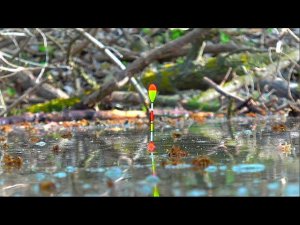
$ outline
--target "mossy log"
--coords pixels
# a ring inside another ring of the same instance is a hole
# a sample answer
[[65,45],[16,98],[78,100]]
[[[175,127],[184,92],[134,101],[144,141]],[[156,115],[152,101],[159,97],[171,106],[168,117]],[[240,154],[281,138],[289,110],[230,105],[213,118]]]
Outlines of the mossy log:
[[209,88],[208,84],[202,80],[205,75],[217,83],[220,83],[223,79],[229,67],[232,67],[237,75],[241,75],[244,73],[242,67],[243,66],[247,69],[252,69],[256,67],[263,67],[267,66],[270,62],[269,58],[268,53],[257,53],[243,52],[245,53],[235,54],[229,55],[228,57],[224,56],[220,56],[216,57],[208,58],[204,66],[194,64],[188,68],[187,67],[188,71],[184,70],[182,63],[176,64],[165,64],[162,68],[157,71],[153,69],[147,69],[144,73],[142,79],[142,83],[147,87],[150,83],[154,83],[158,86],[158,90],[163,94],[174,94],[178,90],[196,89],[205,90]]

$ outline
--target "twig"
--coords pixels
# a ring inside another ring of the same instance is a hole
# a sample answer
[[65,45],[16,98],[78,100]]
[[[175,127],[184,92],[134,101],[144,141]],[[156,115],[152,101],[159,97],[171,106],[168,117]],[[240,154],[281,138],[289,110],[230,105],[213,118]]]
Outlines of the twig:
[[293,31],[291,31],[288,27],[287,29],[288,33],[299,43],[300,43],[300,38],[296,35],[295,35]]
[[218,85],[210,79],[206,77],[202,78],[212,87],[218,92],[222,95],[223,95],[228,98],[231,98],[235,100],[239,103],[240,106],[243,105],[247,106],[250,111],[256,112],[260,114],[264,115],[264,112],[256,106],[253,103],[253,99],[251,102],[251,99],[244,100],[244,99],[238,96],[232,95],[234,94],[229,93],[224,90]]
[[232,69],[232,67],[229,67],[229,68],[224,78],[220,84],[221,87],[224,85],[228,78],[231,73]]
[[110,94],[115,90],[125,85],[131,77],[141,71],[147,66],[155,60],[157,60],[161,55],[171,51],[171,50],[180,48],[186,45],[195,39],[200,37],[204,39],[209,33],[211,29],[205,29],[197,28],[183,36],[179,38],[147,52],[142,54],[139,58],[134,61],[128,66],[126,70],[121,72],[118,77],[121,80],[117,83],[111,81],[104,84],[101,89],[84,98],[82,102],[74,107],[76,108],[80,108],[95,104],[97,102],[101,101],[102,98]]
[[21,102],[25,97],[32,93],[36,90],[44,83],[45,83],[46,80],[42,80],[33,87],[30,88],[26,90],[22,96],[21,96],[10,105],[6,108],[6,110],[0,113],[0,117],[1,117],[5,114],[9,113],[11,109]]
[[293,97],[291,93],[290,84],[290,82],[291,76],[296,65],[294,63],[293,66],[290,68],[287,80],[288,84],[288,97],[294,102],[296,102]]
[[[103,44],[88,33],[83,30],[85,29],[80,28],[76,28],[76,30],[89,40],[91,42],[97,46],[100,50],[104,51],[105,54],[108,55],[113,62],[118,65],[121,70],[125,71],[126,69],[125,65],[105,46]],[[130,80],[131,82],[138,92],[143,98],[142,100],[146,107],[148,106],[148,97],[143,89],[138,83],[134,77],[131,77]]]

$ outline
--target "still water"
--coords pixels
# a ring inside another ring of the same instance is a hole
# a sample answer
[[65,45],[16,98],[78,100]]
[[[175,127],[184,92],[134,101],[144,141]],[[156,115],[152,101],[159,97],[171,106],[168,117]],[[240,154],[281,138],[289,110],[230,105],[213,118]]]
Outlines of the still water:
[[[0,131],[1,136],[7,140],[1,143],[0,196],[161,196],[299,196],[299,141],[300,119],[276,117],[272,118],[233,118],[230,122],[221,118],[209,119],[202,123],[197,123],[191,120],[182,120],[172,124],[160,122],[156,123],[154,138],[157,150],[152,158],[147,151],[147,144],[149,140],[149,134],[146,121],[143,127],[128,123],[117,125],[91,124],[87,126],[75,127],[65,127],[54,124],[36,124],[33,129],[25,129],[21,126],[14,125],[12,131],[7,133]],[[22,158],[22,167],[7,166],[4,161],[5,154]],[[174,146],[188,154],[174,161],[170,160],[169,152]],[[204,155],[211,163],[197,169],[193,164],[193,160]],[[65,131],[65,139],[60,136]]]

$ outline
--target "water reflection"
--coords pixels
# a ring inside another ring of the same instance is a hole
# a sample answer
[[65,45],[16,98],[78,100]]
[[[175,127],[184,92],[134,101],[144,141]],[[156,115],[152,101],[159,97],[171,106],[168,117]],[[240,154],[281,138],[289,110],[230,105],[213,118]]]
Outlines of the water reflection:
[[[155,143],[157,150],[152,156],[145,149],[148,143],[148,129],[126,128],[126,130],[114,131],[110,129],[92,125],[82,128],[72,128],[66,129],[72,133],[71,139],[62,139],[56,135],[62,130],[46,132],[42,124],[36,126],[35,136],[39,138],[38,142],[32,143],[27,132],[19,128],[9,133],[0,133],[9,146],[6,150],[1,143],[0,196],[155,196],[299,196],[299,159],[300,155],[299,146],[299,119],[289,119],[285,122],[286,130],[274,131],[273,124],[277,124],[280,119],[256,119],[248,120],[239,118],[231,120],[230,129],[226,121],[219,120],[209,120],[205,123],[184,125],[184,131],[175,126],[168,128],[156,126]],[[174,144],[174,132],[181,132],[182,136],[176,141],[176,146],[189,154],[177,161],[171,161],[167,150],[172,148]],[[209,158],[213,163],[208,165],[202,170],[194,168],[193,160],[201,156]],[[3,163],[4,154],[22,158],[23,163],[20,168],[11,166],[15,164]],[[60,151],[52,151],[57,144]],[[40,142],[47,143],[42,146],[35,144]],[[163,163],[169,160],[168,165]]]

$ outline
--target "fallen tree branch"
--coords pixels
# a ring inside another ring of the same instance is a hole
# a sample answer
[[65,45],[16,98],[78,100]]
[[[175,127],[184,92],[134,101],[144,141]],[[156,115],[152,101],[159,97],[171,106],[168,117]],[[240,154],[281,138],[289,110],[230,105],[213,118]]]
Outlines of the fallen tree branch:
[[[125,71],[126,69],[125,65],[105,46],[99,41],[93,37],[93,36],[86,32],[81,28],[76,28],[76,32],[77,31],[80,33],[91,42],[95,45],[107,55],[121,70]],[[142,101],[145,105],[147,108],[148,106],[149,100],[148,102],[147,90],[143,87],[141,87],[141,86],[134,77],[131,77],[130,80],[132,84],[136,89],[141,97]]]
[[0,117],[1,117],[6,114],[10,112],[12,108],[13,108],[18,104],[26,97],[31,94],[35,91],[44,83],[45,83],[46,80],[42,80],[33,87],[30,88],[25,91],[23,95],[22,95],[10,105],[5,109],[7,110],[5,110],[0,113]]
[[[50,100],[56,98],[68,98],[69,96],[63,91],[57,88],[56,88],[49,84],[45,83],[43,83],[37,90],[36,92],[39,96],[48,100]],[[36,80],[34,75],[29,71],[25,71],[27,70],[19,72],[14,76],[10,78],[15,81],[16,81],[16,84],[20,86],[22,90],[26,90],[36,85]]]
[[238,102],[240,108],[244,106],[246,106],[249,110],[250,111],[261,114],[261,115],[265,115],[265,112],[256,105],[254,101],[250,98],[246,100],[238,96],[236,96],[226,91],[210,79],[206,77],[204,77],[203,80],[205,81],[218,92],[222,95],[226,96],[225,97],[233,99]]
[[85,97],[82,102],[75,106],[75,108],[84,108],[95,105],[96,103],[100,101],[106,96],[110,94],[114,91],[124,86],[128,82],[131,77],[140,72],[147,66],[151,63],[159,58],[159,56],[174,49],[183,47],[184,46],[197,38],[201,38],[204,39],[209,33],[211,29],[205,29],[197,28],[188,33],[180,38],[179,38],[164,45],[154,49],[142,54],[142,56],[137,59],[130,64],[125,71],[121,72],[118,77],[119,82],[115,82],[114,80],[109,81],[103,84],[103,86],[97,91]]

